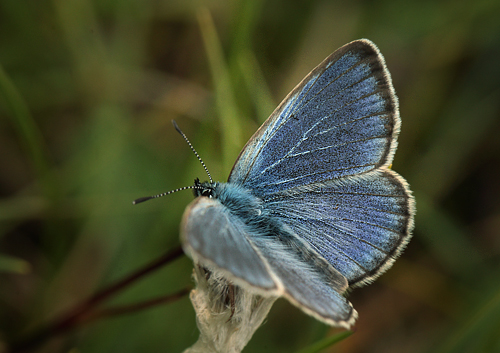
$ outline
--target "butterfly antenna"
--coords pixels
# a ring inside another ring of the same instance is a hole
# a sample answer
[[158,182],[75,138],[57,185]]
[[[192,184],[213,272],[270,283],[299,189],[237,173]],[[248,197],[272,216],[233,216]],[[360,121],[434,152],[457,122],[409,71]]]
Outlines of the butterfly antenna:
[[211,183],[213,183],[213,181],[211,175],[208,170],[205,164],[186,136],[181,129],[180,129],[175,121],[176,120],[172,120],[172,123],[174,127],[181,135],[187,143],[191,149],[202,165],[206,172],[209,178]]
[[180,191],[188,189],[202,189],[202,187],[196,185],[193,185],[189,186],[183,187],[173,190],[160,194],[151,196],[143,197],[137,199],[133,201],[133,203],[134,205],[153,199],[161,197]]

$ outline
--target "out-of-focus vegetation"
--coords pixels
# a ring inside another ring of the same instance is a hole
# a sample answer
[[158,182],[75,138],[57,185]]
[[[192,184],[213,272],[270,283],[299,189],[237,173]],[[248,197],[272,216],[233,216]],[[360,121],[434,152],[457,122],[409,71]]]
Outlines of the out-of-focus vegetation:
[[[399,97],[403,124],[393,168],[408,180],[418,201],[414,239],[392,269],[371,286],[353,291],[350,298],[360,315],[355,333],[331,349],[338,352],[500,352],[500,52],[500,1],[471,1],[272,1],[98,0],[4,1],[0,6],[0,348],[99,290],[179,245],[178,230],[181,214],[193,195],[187,191],[133,207],[132,199],[192,184],[194,177],[205,179],[204,171],[169,121],[175,119],[196,147],[215,179],[225,181],[239,150],[285,95],[322,59],[345,43],[358,38],[371,38],[384,54]],[[187,296],[177,302],[95,322],[46,342],[36,352],[181,352],[198,338],[194,314]],[[284,300],[279,300],[245,352],[293,352],[307,347],[341,330],[329,328],[299,311]],[[191,260],[184,256],[120,294],[109,305],[123,305],[176,292],[191,284]]]

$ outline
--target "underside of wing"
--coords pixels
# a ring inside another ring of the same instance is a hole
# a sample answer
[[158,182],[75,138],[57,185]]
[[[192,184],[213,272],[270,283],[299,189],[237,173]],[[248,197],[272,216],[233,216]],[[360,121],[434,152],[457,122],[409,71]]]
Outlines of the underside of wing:
[[347,280],[329,264],[314,253],[309,250],[307,244],[300,244],[301,240],[293,235],[284,237],[267,235],[255,237],[252,241],[269,264],[271,269],[283,286],[283,295],[294,304],[307,313],[328,324],[349,329],[354,323],[357,317],[357,313],[343,295],[347,287]]
[[197,262],[211,269],[215,268],[225,274],[227,278],[244,287],[250,285],[253,289],[267,295],[278,294],[279,289],[275,279],[266,261],[249,241],[246,227],[240,219],[232,214],[218,200],[205,197],[199,197],[192,202],[185,211],[181,227],[181,238],[184,250]]
[[359,40],[348,44],[333,53],[309,74],[285,99],[249,141],[241,153],[229,177],[230,182],[243,185],[259,196],[292,188],[297,186],[359,174],[390,164],[392,160],[400,124],[397,99],[382,56],[374,44],[367,40]]
[[388,169],[381,171],[373,171],[362,175],[341,180],[309,185],[270,195],[264,201],[265,207],[271,211],[272,215],[288,226],[299,238],[303,239],[318,253],[347,278],[350,287],[357,286],[370,282],[390,267],[410,239],[413,226],[414,202],[406,182],[396,173]]

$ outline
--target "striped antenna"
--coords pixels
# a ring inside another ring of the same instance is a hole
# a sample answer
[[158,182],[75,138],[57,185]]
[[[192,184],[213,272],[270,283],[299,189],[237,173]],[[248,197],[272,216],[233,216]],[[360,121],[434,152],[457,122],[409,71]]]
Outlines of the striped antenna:
[[210,180],[210,183],[213,183],[213,181],[209,172],[205,164],[199,155],[190,142],[187,137],[178,126],[175,121],[176,120],[172,120],[172,123],[174,127],[181,135],[187,143],[191,149],[202,165],[206,172]]
[[[200,180],[196,179],[198,182],[195,181],[195,185],[183,187],[173,190],[164,193],[151,196],[143,197],[137,199],[133,201],[134,205],[153,199],[161,197],[180,191],[188,189],[205,189],[199,185],[199,181]],[[210,183],[213,183],[211,176],[205,164],[186,136],[178,126],[174,120],[172,120],[173,125],[176,130],[180,133],[202,165],[206,172],[210,180]]]
[[160,194],[146,197],[142,197],[135,200],[133,202],[134,205],[153,199],[161,197],[180,191],[188,189],[202,189],[204,188],[196,185],[191,185],[193,186],[189,186],[183,187]]

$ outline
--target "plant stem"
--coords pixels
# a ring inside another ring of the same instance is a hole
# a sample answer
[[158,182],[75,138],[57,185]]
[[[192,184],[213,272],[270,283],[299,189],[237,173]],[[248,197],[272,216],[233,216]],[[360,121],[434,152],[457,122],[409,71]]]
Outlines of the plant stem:
[[124,307],[111,308],[100,311],[94,310],[98,305],[117,294],[138,280],[180,257],[183,253],[181,246],[163,255],[149,264],[133,273],[98,292],[86,300],[78,304],[56,319],[24,338],[14,343],[11,348],[10,353],[17,353],[26,352],[40,345],[52,337],[75,328],[84,323],[90,322],[102,317],[110,317],[113,313],[120,314],[135,311],[154,305],[172,301],[177,299],[189,292],[186,288],[176,293],[168,296],[137,304]]

